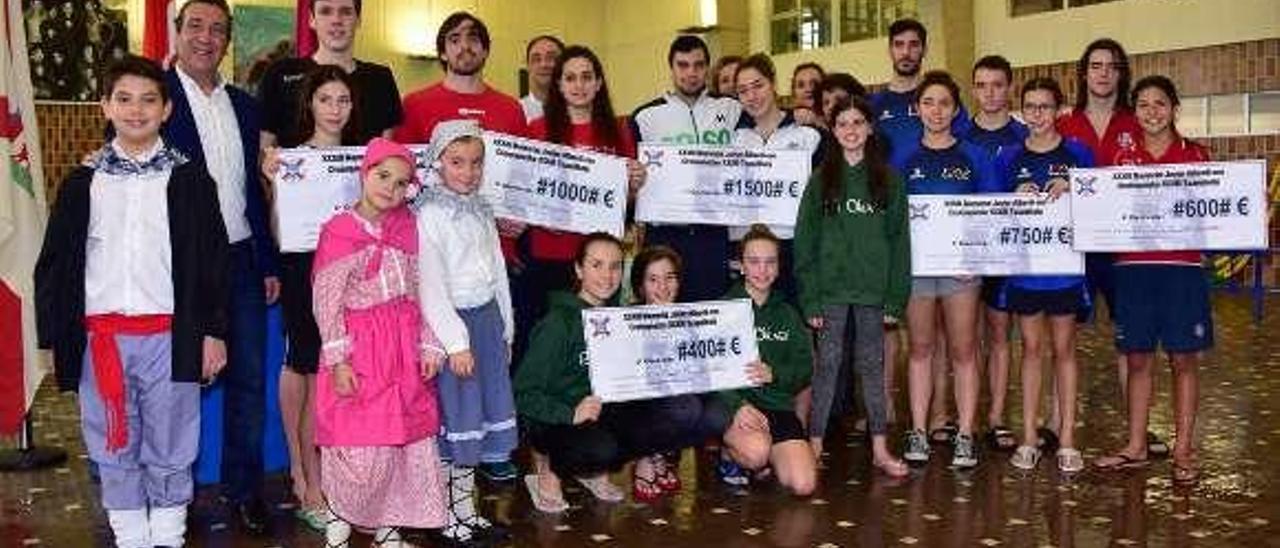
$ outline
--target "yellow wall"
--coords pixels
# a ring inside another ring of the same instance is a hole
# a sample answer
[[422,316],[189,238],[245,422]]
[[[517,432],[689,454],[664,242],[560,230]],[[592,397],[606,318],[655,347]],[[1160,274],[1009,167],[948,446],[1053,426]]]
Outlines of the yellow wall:
[[1280,1],[1270,0],[1126,0],[1015,18],[1009,16],[1007,0],[974,0],[976,54],[1002,53],[1017,67],[1075,60],[1086,45],[1095,38],[1109,36],[1121,42],[1129,53],[1163,51],[1280,37]]

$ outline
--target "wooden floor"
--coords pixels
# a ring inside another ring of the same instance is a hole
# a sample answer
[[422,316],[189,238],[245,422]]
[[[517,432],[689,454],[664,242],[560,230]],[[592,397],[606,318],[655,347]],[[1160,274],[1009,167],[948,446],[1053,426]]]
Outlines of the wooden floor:
[[[1015,473],[1004,454],[983,452],[981,465],[971,473],[949,470],[949,450],[940,447],[929,466],[916,470],[908,480],[893,481],[869,471],[865,444],[841,430],[832,433],[817,495],[806,500],[789,497],[767,481],[742,492],[716,482],[710,452],[685,451],[681,469],[685,490],[655,505],[597,504],[582,490],[568,491],[573,508],[561,517],[544,516],[532,511],[527,494],[513,486],[484,486],[483,513],[509,526],[514,537],[509,546],[661,546],[665,547],[844,546],[1251,546],[1280,546],[1280,361],[1280,306],[1270,305],[1264,325],[1254,327],[1244,297],[1215,296],[1218,346],[1203,366],[1199,453],[1205,477],[1191,490],[1173,487],[1167,461],[1127,474],[1104,474],[1090,470],[1071,480],[1061,478],[1048,458],[1034,474]],[[110,536],[79,440],[75,400],[48,389],[41,392],[35,411],[41,444],[62,446],[72,454],[66,466],[32,473],[0,473],[0,546],[110,547]],[[1108,327],[1085,329],[1080,343],[1082,370],[1080,444],[1088,460],[1120,446],[1123,421],[1119,406]],[[217,502],[216,489],[203,489],[192,511],[188,545],[208,547],[322,547],[321,537],[294,520],[281,477],[273,479],[268,490],[276,507],[271,537],[254,539],[240,532]],[[1168,375],[1160,377],[1152,428],[1166,437],[1172,433]],[[1019,412],[1019,390],[1010,392],[1010,417]],[[409,535],[419,545],[431,545],[425,534]],[[900,389],[896,404],[902,410],[906,392]],[[1011,386],[1019,386],[1015,366]]]

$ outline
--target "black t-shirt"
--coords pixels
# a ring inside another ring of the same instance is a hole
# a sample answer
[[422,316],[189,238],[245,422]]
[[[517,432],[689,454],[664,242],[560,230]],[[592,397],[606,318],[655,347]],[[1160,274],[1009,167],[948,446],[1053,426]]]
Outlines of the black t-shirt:
[[[259,85],[259,98],[262,110],[262,129],[276,135],[279,143],[285,146],[295,145],[308,137],[298,132],[311,130],[296,127],[299,121],[299,97],[306,74],[319,65],[308,57],[281,59],[268,68]],[[400,95],[391,71],[385,66],[356,60],[356,70],[350,75],[357,89],[353,90],[358,103],[359,129],[359,144],[364,144],[370,139],[380,135],[384,130],[396,127],[404,119]]]

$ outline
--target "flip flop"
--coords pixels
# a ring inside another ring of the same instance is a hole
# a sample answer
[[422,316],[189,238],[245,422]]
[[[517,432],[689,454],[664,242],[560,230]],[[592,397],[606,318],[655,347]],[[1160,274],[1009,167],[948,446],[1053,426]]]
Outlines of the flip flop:
[[534,507],[539,511],[550,514],[557,514],[568,510],[569,505],[563,498],[557,499],[546,496],[539,488],[537,475],[533,474],[524,476],[524,481]]
[[596,499],[607,502],[620,502],[625,499],[625,495],[620,489],[609,482],[607,476],[602,476],[594,478],[576,478],[578,482],[590,492]]
[[1192,485],[1198,483],[1200,476],[1200,471],[1195,465],[1193,461],[1186,461],[1180,462],[1175,458],[1172,464],[1172,474],[1174,484],[1182,486]]
[[873,466],[888,477],[895,478],[901,478],[910,475],[910,466],[905,462],[898,459],[891,459],[886,461],[872,462]]
[[1117,453],[1110,456],[1095,460],[1094,466],[1103,471],[1116,471],[1142,468],[1148,465],[1150,461],[1144,458],[1137,458],[1121,453]]

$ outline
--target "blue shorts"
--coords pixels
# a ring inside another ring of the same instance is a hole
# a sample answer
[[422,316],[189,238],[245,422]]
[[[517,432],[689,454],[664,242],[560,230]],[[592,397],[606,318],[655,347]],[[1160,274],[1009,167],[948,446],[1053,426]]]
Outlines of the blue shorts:
[[1213,328],[1207,281],[1202,267],[1186,265],[1135,264],[1116,266],[1114,270],[1115,292],[1115,340],[1117,350],[1124,353],[1154,353],[1159,346],[1169,353],[1193,353],[1213,347]]
[[1002,276],[988,276],[982,278],[981,300],[987,307],[1002,312],[1008,312],[1008,304],[1005,302],[1002,294],[1006,285],[1007,278]]
[[[1097,303],[1097,299],[1093,298],[1094,292],[1100,294],[1107,307],[1108,314],[1114,322],[1116,315],[1116,290],[1114,255],[1109,253],[1087,253],[1085,257],[1086,261],[1086,276],[1087,286],[1091,295],[1091,303]],[[1091,319],[1099,306],[1092,304],[1090,308],[1082,310],[1078,317],[1078,321],[1085,322]]]
[[1003,303],[1009,312],[1020,315],[1034,315],[1042,313],[1051,316],[1077,315],[1083,310],[1089,310],[1089,296],[1084,283],[1060,289],[1037,290],[1025,288],[1012,283],[1005,285]]

